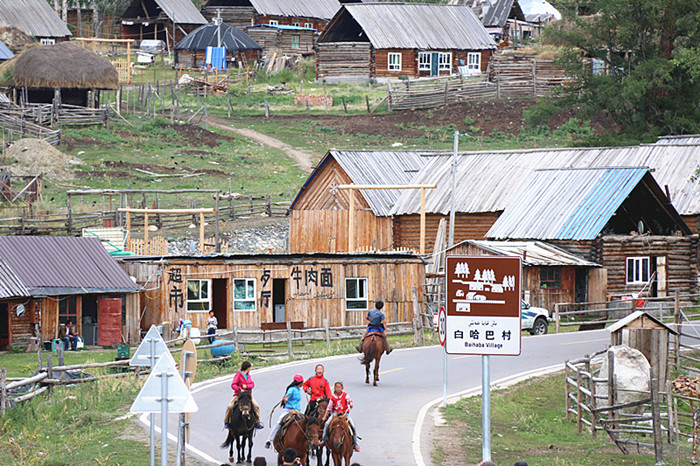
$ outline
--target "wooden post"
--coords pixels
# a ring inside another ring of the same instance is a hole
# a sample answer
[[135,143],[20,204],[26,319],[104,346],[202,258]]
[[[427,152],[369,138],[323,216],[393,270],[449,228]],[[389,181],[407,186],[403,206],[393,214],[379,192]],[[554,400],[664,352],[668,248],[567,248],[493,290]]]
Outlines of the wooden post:
[[330,351],[330,343],[329,324],[328,319],[323,319],[324,327],[326,342],[327,351]]
[[[607,352],[608,362],[607,387],[608,389],[608,407],[614,406],[615,395],[614,376],[614,354],[611,350]],[[615,414],[613,409],[608,410],[609,419],[613,421]],[[615,428],[614,422],[608,425],[611,430]]]
[[582,433],[583,424],[582,419],[582,385],[581,380],[582,376],[580,366],[577,369],[577,424],[578,434]]
[[537,98],[537,92],[536,71],[536,59],[533,59],[532,64],[532,69],[533,89],[533,97]]
[[0,415],[4,416],[8,405],[7,400],[6,377],[6,369],[0,367]]
[[42,347],[41,344],[37,352],[38,360],[38,369],[41,370],[43,366],[42,355]]
[[217,192],[215,196],[215,252],[220,254],[221,250],[220,240],[219,221],[219,198],[220,194]]
[[344,113],[348,114],[347,113],[347,105],[345,101],[344,96],[341,96],[342,103],[344,108]]
[[[50,352],[47,356],[47,376],[49,379],[53,379],[53,356]],[[51,394],[53,391],[53,384],[49,384],[48,392]]]
[[287,330],[288,346],[288,354],[290,358],[293,358],[292,339],[291,322],[287,320],[286,325]]
[[355,190],[351,190],[349,193],[349,217],[348,222],[349,226],[348,237],[348,252],[353,252],[355,248],[355,237],[354,216],[355,218],[354,196]]
[[421,308],[418,299],[417,289],[414,285],[412,288],[412,299],[414,314],[414,343],[417,344],[424,345],[423,324],[422,326]]
[[555,317],[555,333],[559,333],[560,331],[560,305],[561,304],[557,303],[555,305],[555,309],[554,313]]
[[369,100],[369,98],[367,94],[366,96],[366,100],[367,112],[370,113],[371,113],[370,105]]
[[264,99],[265,113],[265,117],[268,118],[269,118],[270,114],[270,111],[267,99]]
[[150,255],[151,251],[150,252],[151,249],[149,243],[149,214],[145,212],[144,217],[144,254],[149,255]]
[[64,352],[63,345],[59,345],[56,349],[56,353],[58,361],[58,366],[63,366],[65,361],[64,360]]
[[[425,254],[426,218],[425,207],[425,200],[426,192],[425,187],[421,187],[421,201],[420,224],[420,253],[421,255]],[[421,184],[424,185],[424,183]]]
[[240,352],[239,345],[239,338],[237,325],[234,323],[233,329],[234,335],[234,344],[236,349]]
[[[591,422],[591,429],[593,438],[597,438],[597,430],[596,426],[597,426],[596,420],[598,415],[595,411],[597,407],[596,394],[596,383],[594,382],[591,373],[590,384],[591,402],[590,407],[592,411]],[[589,364],[590,366],[590,359]]]
[[444,104],[447,105],[448,103],[448,96],[449,82],[449,78],[446,78],[445,84],[444,97]]
[[663,460],[663,441],[661,431],[660,406],[658,381],[653,366],[650,369],[651,400],[652,422],[654,444],[655,464],[660,464]]
[[680,361],[680,339],[681,327],[680,308],[680,304],[679,291],[676,289],[674,299],[674,328],[678,333],[678,335],[674,336],[674,342],[675,364],[677,370],[678,370]]
[[567,360],[565,363],[565,403],[566,417],[567,421],[570,421],[570,411],[571,407],[570,390],[570,385],[569,380],[571,375],[571,371]]
[[199,234],[200,242],[200,254],[204,254],[204,240],[205,242],[204,233],[204,214],[205,213],[201,212],[199,217],[200,223],[200,236]]

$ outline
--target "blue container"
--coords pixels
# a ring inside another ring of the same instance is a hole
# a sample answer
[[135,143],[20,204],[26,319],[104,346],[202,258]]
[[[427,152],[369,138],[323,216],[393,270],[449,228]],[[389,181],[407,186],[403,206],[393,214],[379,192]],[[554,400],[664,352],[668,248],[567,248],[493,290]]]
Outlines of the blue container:
[[[220,357],[228,355],[235,351],[235,344],[226,345],[218,346],[210,348],[210,351],[213,357]],[[224,343],[221,340],[217,341],[215,340],[213,344]]]

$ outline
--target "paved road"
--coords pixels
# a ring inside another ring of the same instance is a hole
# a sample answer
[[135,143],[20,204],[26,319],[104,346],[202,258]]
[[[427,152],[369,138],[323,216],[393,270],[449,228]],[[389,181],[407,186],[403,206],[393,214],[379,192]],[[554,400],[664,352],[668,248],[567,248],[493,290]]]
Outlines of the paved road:
[[[352,414],[362,440],[360,453],[355,453],[352,460],[364,465],[419,465],[430,464],[431,441],[429,435],[433,420],[428,413],[440,402],[443,393],[442,376],[442,348],[436,346],[398,350],[382,359],[380,385],[376,387],[364,385],[364,367],[360,365],[356,355],[338,356],[324,359],[327,379],[331,382],[342,380],[356,407]],[[609,342],[609,332],[603,330],[530,337],[523,337],[521,355],[517,357],[491,357],[491,383],[511,381],[546,370],[562,369],[564,360],[577,358],[604,348]],[[192,415],[191,453],[212,464],[226,464],[228,453],[218,447],[226,436],[223,430],[223,413],[231,395],[230,383],[232,375],[195,385],[192,389],[200,411]],[[252,371],[256,387],[253,393],[260,404],[266,427],[255,438],[253,456],[265,456],[270,464],[276,464],[275,451],[262,448],[270,431],[268,419],[271,409],[279,400],[294,374],[301,373],[307,378],[314,373],[315,360],[295,362]],[[452,396],[471,391],[479,391],[481,384],[481,357],[464,355],[448,357],[448,395]],[[169,420],[170,432],[174,433],[175,417]]]

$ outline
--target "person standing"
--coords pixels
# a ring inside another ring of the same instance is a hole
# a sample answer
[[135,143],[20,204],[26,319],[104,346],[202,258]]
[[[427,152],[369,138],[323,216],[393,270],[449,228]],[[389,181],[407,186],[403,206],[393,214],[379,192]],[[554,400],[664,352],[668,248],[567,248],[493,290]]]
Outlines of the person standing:
[[265,448],[269,449],[276,435],[280,428],[280,423],[287,414],[293,410],[300,411],[301,395],[300,387],[303,385],[304,379],[301,374],[297,374],[293,377],[293,381],[288,386],[282,401],[282,411],[277,421],[273,427],[265,444]]
[[386,323],[386,318],[382,310],[385,304],[381,301],[377,301],[375,304],[375,308],[368,311],[366,318],[368,322],[368,326],[366,331],[362,338],[361,342],[356,347],[357,351],[361,353],[364,351],[362,349],[364,341],[371,332],[380,332],[383,338],[385,345],[385,351],[388,356],[393,350],[389,344]]
[[260,410],[259,406],[252,395],[252,389],[256,386],[250,375],[252,364],[248,361],[242,361],[241,368],[234,376],[231,386],[234,392],[234,396],[227,406],[224,421],[224,427],[228,429],[228,421],[230,414],[236,403],[241,391],[246,390],[251,391],[251,399],[253,406],[254,413],[258,420],[255,427],[258,429],[263,429],[263,424],[259,421],[260,417]]
[[[209,310],[209,316],[206,323],[207,327],[207,335],[215,335],[216,331],[218,327],[218,321],[215,315],[213,310]],[[209,336],[209,343],[212,344],[216,338],[214,336]]]
[[315,368],[315,375],[304,382],[303,387],[304,392],[310,395],[310,400],[305,412],[306,415],[309,415],[316,410],[318,400],[323,397],[328,398],[332,395],[329,382],[327,380],[324,376],[325,369],[322,364],[317,364]]

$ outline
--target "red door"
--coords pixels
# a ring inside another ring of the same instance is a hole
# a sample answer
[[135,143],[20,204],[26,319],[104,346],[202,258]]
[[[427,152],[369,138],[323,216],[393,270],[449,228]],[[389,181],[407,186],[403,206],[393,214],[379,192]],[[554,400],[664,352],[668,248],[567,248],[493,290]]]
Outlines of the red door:
[[98,345],[103,346],[110,346],[121,343],[122,339],[122,298],[98,298]]

